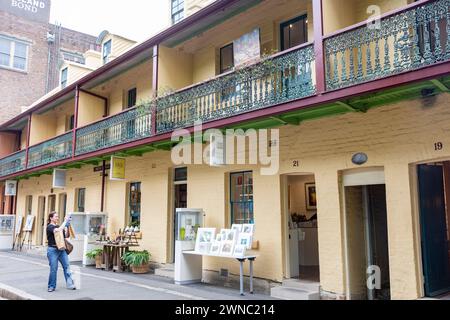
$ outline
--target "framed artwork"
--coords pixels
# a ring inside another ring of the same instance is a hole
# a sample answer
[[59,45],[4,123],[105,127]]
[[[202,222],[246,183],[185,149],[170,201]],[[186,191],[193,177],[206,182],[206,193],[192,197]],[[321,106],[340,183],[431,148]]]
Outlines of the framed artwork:
[[215,228],[199,228],[197,234],[195,249],[196,252],[204,253],[208,253],[210,251],[211,245],[215,238],[215,234],[216,230]]
[[244,223],[242,232],[245,233],[253,235],[254,231],[254,224],[245,224]]
[[211,246],[209,253],[209,254],[214,255],[219,255],[220,253],[221,246],[221,242],[219,241],[214,241]]
[[234,251],[234,256],[240,258],[246,257],[245,256],[247,247],[243,245],[236,245]]
[[32,232],[33,230],[34,216],[30,215],[28,215],[26,219],[25,228],[24,226],[24,231],[28,232]]
[[21,233],[22,226],[23,222],[23,216],[18,216],[17,219],[15,230],[15,234],[17,235]]
[[317,208],[317,204],[316,187],[315,183],[307,183],[305,184],[306,200],[306,209],[309,210],[316,210]]
[[243,228],[243,225],[241,224],[233,224],[231,229],[234,230],[235,230],[239,233],[242,232]]
[[233,256],[234,250],[234,242],[230,241],[224,241],[221,243],[220,250],[220,255],[225,256]]
[[237,243],[237,245],[245,246],[246,249],[251,249],[252,247],[252,238],[253,240],[252,234],[248,233],[241,233],[239,236]]
[[220,233],[221,237],[221,241],[230,241],[234,242],[237,241],[238,234],[237,230],[233,229],[222,229]]

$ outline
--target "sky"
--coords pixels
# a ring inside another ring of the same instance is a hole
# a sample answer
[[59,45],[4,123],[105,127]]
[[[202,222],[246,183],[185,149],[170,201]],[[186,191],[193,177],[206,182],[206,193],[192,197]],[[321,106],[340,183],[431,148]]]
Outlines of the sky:
[[52,0],[50,21],[53,23],[59,23],[64,27],[97,36],[104,30],[108,30],[112,33],[140,42],[149,38],[168,26],[169,20],[169,0],[126,0],[122,1],[106,0],[78,0],[74,1],[62,0]]

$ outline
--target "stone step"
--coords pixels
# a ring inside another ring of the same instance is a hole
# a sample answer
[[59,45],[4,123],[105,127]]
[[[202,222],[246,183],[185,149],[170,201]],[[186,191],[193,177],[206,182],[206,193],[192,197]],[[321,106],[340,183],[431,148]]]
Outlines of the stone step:
[[271,297],[274,298],[285,300],[320,300],[319,295],[319,291],[315,292],[303,290],[298,288],[288,287],[279,286],[271,289]]
[[155,271],[155,275],[168,278],[174,279],[174,266],[172,265],[168,265],[160,268],[156,268]]
[[287,279],[283,280],[282,285],[284,287],[291,288],[295,288],[307,291],[318,292],[319,292],[320,288],[320,283],[317,282],[303,281],[295,279]]

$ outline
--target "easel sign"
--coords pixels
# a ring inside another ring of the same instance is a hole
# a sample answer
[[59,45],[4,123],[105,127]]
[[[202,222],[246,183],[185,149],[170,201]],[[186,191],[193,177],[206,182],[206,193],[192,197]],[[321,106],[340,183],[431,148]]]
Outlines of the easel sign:
[[23,231],[28,232],[32,233],[31,232],[33,231],[34,217],[35,216],[29,215],[28,214],[26,221]]
[[15,227],[15,237],[12,250],[17,249],[19,250],[22,247],[20,246],[21,240],[21,236],[23,220],[23,216],[18,216],[17,219]]

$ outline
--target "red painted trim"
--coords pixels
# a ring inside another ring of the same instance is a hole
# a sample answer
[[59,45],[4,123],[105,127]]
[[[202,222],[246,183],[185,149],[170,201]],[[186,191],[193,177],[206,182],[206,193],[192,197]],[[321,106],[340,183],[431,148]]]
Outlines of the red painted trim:
[[84,93],[98,98],[103,100],[107,100],[107,98],[103,96],[93,93],[87,90],[83,89],[80,88],[79,91]]
[[72,158],[75,158],[76,144],[76,136],[78,124],[79,103],[80,91],[80,87],[77,85],[75,89],[75,101],[74,120],[74,125],[72,141]]
[[323,7],[322,0],[313,0],[313,12],[314,34],[314,43],[316,75],[316,84],[317,92],[320,94],[326,91],[325,64],[324,42],[323,39]]
[[[438,0],[419,0],[419,1],[412,3],[397,9],[392,10],[382,15],[381,15],[380,19],[383,20],[394,15],[396,15],[413,9],[432,2],[436,1]],[[349,26],[331,33],[326,35],[323,40],[334,37],[340,34],[348,32],[367,26],[367,20],[366,20],[350,26]]]
[[[152,79],[152,87],[154,94],[153,93],[153,97],[155,100],[158,96],[159,84],[159,47],[160,46],[156,45],[153,48],[153,65],[152,72],[153,70]],[[157,125],[156,116],[156,106],[152,106],[152,113],[151,120],[152,124],[151,131],[152,136],[156,135],[156,123]]]

